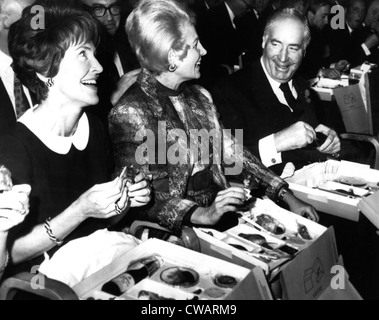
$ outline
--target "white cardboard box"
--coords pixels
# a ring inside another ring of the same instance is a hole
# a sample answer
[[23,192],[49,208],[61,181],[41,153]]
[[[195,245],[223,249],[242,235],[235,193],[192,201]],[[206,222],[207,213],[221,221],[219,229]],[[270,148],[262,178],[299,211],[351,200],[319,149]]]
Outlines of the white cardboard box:
[[[291,262],[292,257],[266,262],[243,251],[228,244],[236,244],[252,250],[255,247],[247,240],[238,236],[241,233],[254,234],[263,235],[269,244],[276,248],[286,244],[298,250],[297,254],[308,247],[314,242],[328,229],[318,224],[293,213],[282,208],[269,199],[264,199],[256,199],[253,203],[250,211],[242,213],[242,217],[239,225],[222,233],[212,229],[198,228],[194,229],[199,238],[200,242],[201,252],[251,269],[257,266],[261,267],[264,271],[269,281],[279,273],[283,265]],[[278,235],[274,235],[262,229],[255,221],[260,214],[267,214],[276,219],[285,227],[285,233]],[[313,240],[304,240],[297,235],[298,231],[298,223],[306,226]]]
[[[365,196],[362,198],[350,198],[347,196],[336,194],[319,189],[319,187],[328,187],[328,183],[333,186],[336,180],[339,189],[350,190],[352,188],[355,194],[361,194],[358,192],[369,193],[361,187],[353,187],[338,182],[341,177],[359,178],[365,181],[372,186],[376,186],[379,181],[379,171],[371,169],[369,166],[351,162],[329,160],[325,162],[312,164],[301,169],[295,172],[294,176],[285,180],[289,183],[290,189],[294,192],[295,196],[312,205],[319,211],[327,213],[354,221],[358,221],[360,213],[359,204],[362,199],[368,199],[374,195]],[[376,222],[379,226],[379,202],[378,207]]]
[[323,88],[315,86],[311,87],[311,88],[318,96],[321,101],[334,101],[335,99],[333,89],[329,88]]
[[331,227],[314,243],[306,250],[302,251],[294,260],[283,268],[280,274],[281,295],[280,299],[289,300],[362,300],[362,298],[349,280],[348,274],[344,268],[342,257],[338,257],[337,249],[333,227]]
[[[80,299],[128,300],[136,300],[141,290],[147,290],[155,293],[167,299],[184,300],[190,299],[209,300],[271,300],[272,296],[262,268],[249,269],[190,250],[158,239],[149,239],[143,243],[110,264],[89,277],[74,287],[73,289]],[[149,278],[138,283],[121,296],[117,297],[104,293],[101,289],[103,284],[123,273],[131,262],[141,258],[150,256],[157,255],[163,258],[164,263],[162,267]],[[172,265],[190,268],[197,271],[200,276],[199,282],[194,287],[186,288],[182,288],[166,285],[160,278],[161,272]],[[213,281],[213,277],[219,274],[228,275],[236,278],[238,281],[237,285],[231,289],[222,289],[226,292],[218,299],[213,299],[206,295],[207,289],[211,289],[216,287]],[[199,291],[200,289],[201,293],[194,293]]]

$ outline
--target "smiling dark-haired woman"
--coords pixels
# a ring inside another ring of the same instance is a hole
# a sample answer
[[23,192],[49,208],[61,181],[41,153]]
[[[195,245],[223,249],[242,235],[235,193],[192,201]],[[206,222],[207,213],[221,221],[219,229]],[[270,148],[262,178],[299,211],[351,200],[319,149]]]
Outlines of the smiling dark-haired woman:
[[9,47],[14,63],[15,71],[23,82],[37,97],[39,103],[20,118],[13,135],[5,138],[0,145],[0,162],[10,169],[15,184],[29,184],[32,189],[30,196],[30,214],[22,225],[9,235],[11,246],[10,254],[12,262],[16,264],[29,262],[31,266],[40,264],[46,251],[50,256],[61,246],[72,240],[89,235],[95,231],[106,228],[124,215],[130,207],[145,205],[149,200],[150,191],[142,173],[138,175],[133,186],[127,187],[125,179],[118,177],[111,181],[113,161],[105,129],[97,119],[86,114],[85,108],[98,103],[97,80],[103,69],[95,57],[95,47],[98,41],[97,23],[90,14],[66,5],[64,1],[53,1],[38,1],[33,5],[40,5],[44,8],[45,26],[41,29],[33,28],[32,20],[35,15],[30,7],[24,10],[22,18],[11,27],[9,34]]
[[[144,172],[153,174],[154,200],[147,206],[143,208],[140,217],[157,222],[180,235],[183,225],[214,225],[220,222],[225,213],[236,212],[245,199],[245,193],[242,188],[229,186],[225,175],[226,163],[238,163],[244,168],[238,177],[241,182],[245,180],[247,188],[262,188],[272,200],[283,199],[295,213],[307,215],[310,219],[318,220],[314,208],[300,201],[289,192],[287,183],[263,166],[260,161],[247,150],[236,151],[236,144],[228,144],[228,139],[224,139],[222,127],[218,119],[218,114],[208,91],[199,86],[189,84],[188,81],[200,78],[201,59],[206,53],[195,30],[194,19],[181,4],[171,0],[141,0],[128,17],[126,27],[129,39],[143,69],[136,82],[122,97],[109,116],[110,132],[115,154],[116,171],[120,171],[123,166],[134,164]],[[217,139],[210,140],[210,149],[218,143],[222,144],[223,153],[210,152],[201,154],[197,148],[185,148],[191,139],[191,133],[200,130],[216,133]],[[156,144],[156,155],[143,164],[136,157],[146,141],[139,135],[144,132],[155,137],[168,136],[167,143]],[[186,155],[185,161],[177,163],[169,158],[177,145]],[[184,134],[175,136],[171,134],[179,131]],[[160,128],[165,128],[166,132],[161,132]]]

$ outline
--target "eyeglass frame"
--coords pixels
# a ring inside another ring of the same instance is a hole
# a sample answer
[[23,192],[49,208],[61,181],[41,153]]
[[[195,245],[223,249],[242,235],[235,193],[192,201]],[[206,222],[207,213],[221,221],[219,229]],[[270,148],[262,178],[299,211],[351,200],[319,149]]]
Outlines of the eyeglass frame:
[[[100,4],[97,4],[93,6],[89,6],[85,5],[95,17],[100,18],[105,16],[108,10],[112,16],[117,16],[121,15],[122,7],[121,8],[121,3],[117,2],[115,2],[109,6],[105,6]],[[105,12],[101,15],[94,14],[96,9],[103,9],[104,11]],[[114,8],[117,7],[119,8],[119,12],[116,14],[112,13],[112,9]]]

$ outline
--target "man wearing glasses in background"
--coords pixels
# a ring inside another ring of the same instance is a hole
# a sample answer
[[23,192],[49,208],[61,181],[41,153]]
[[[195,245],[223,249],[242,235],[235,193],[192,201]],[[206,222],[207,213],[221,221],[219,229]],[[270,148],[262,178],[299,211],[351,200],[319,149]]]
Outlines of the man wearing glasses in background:
[[128,13],[124,4],[130,2],[125,0],[122,4],[120,0],[81,0],[85,9],[92,14],[92,16],[98,20],[102,27],[102,31],[101,42],[97,49],[97,58],[104,69],[100,76],[98,83],[99,90],[98,92],[100,100],[98,105],[89,109],[89,111],[99,116],[107,127],[108,124],[107,119],[110,110],[120,97],[135,81],[140,70],[140,67],[136,57],[131,49],[124,27],[125,21]]

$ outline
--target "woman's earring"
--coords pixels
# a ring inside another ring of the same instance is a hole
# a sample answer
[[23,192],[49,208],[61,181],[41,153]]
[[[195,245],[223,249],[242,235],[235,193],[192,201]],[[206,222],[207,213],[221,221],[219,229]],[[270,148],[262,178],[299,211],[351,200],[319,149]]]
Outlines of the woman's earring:
[[45,83],[48,88],[49,86],[49,88],[53,86],[54,84],[54,82],[52,78],[49,78],[47,82]]
[[169,70],[171,72],[175,72],[177,68],[177,67],[174,63],[173,65],[169,65],[168,71]]

